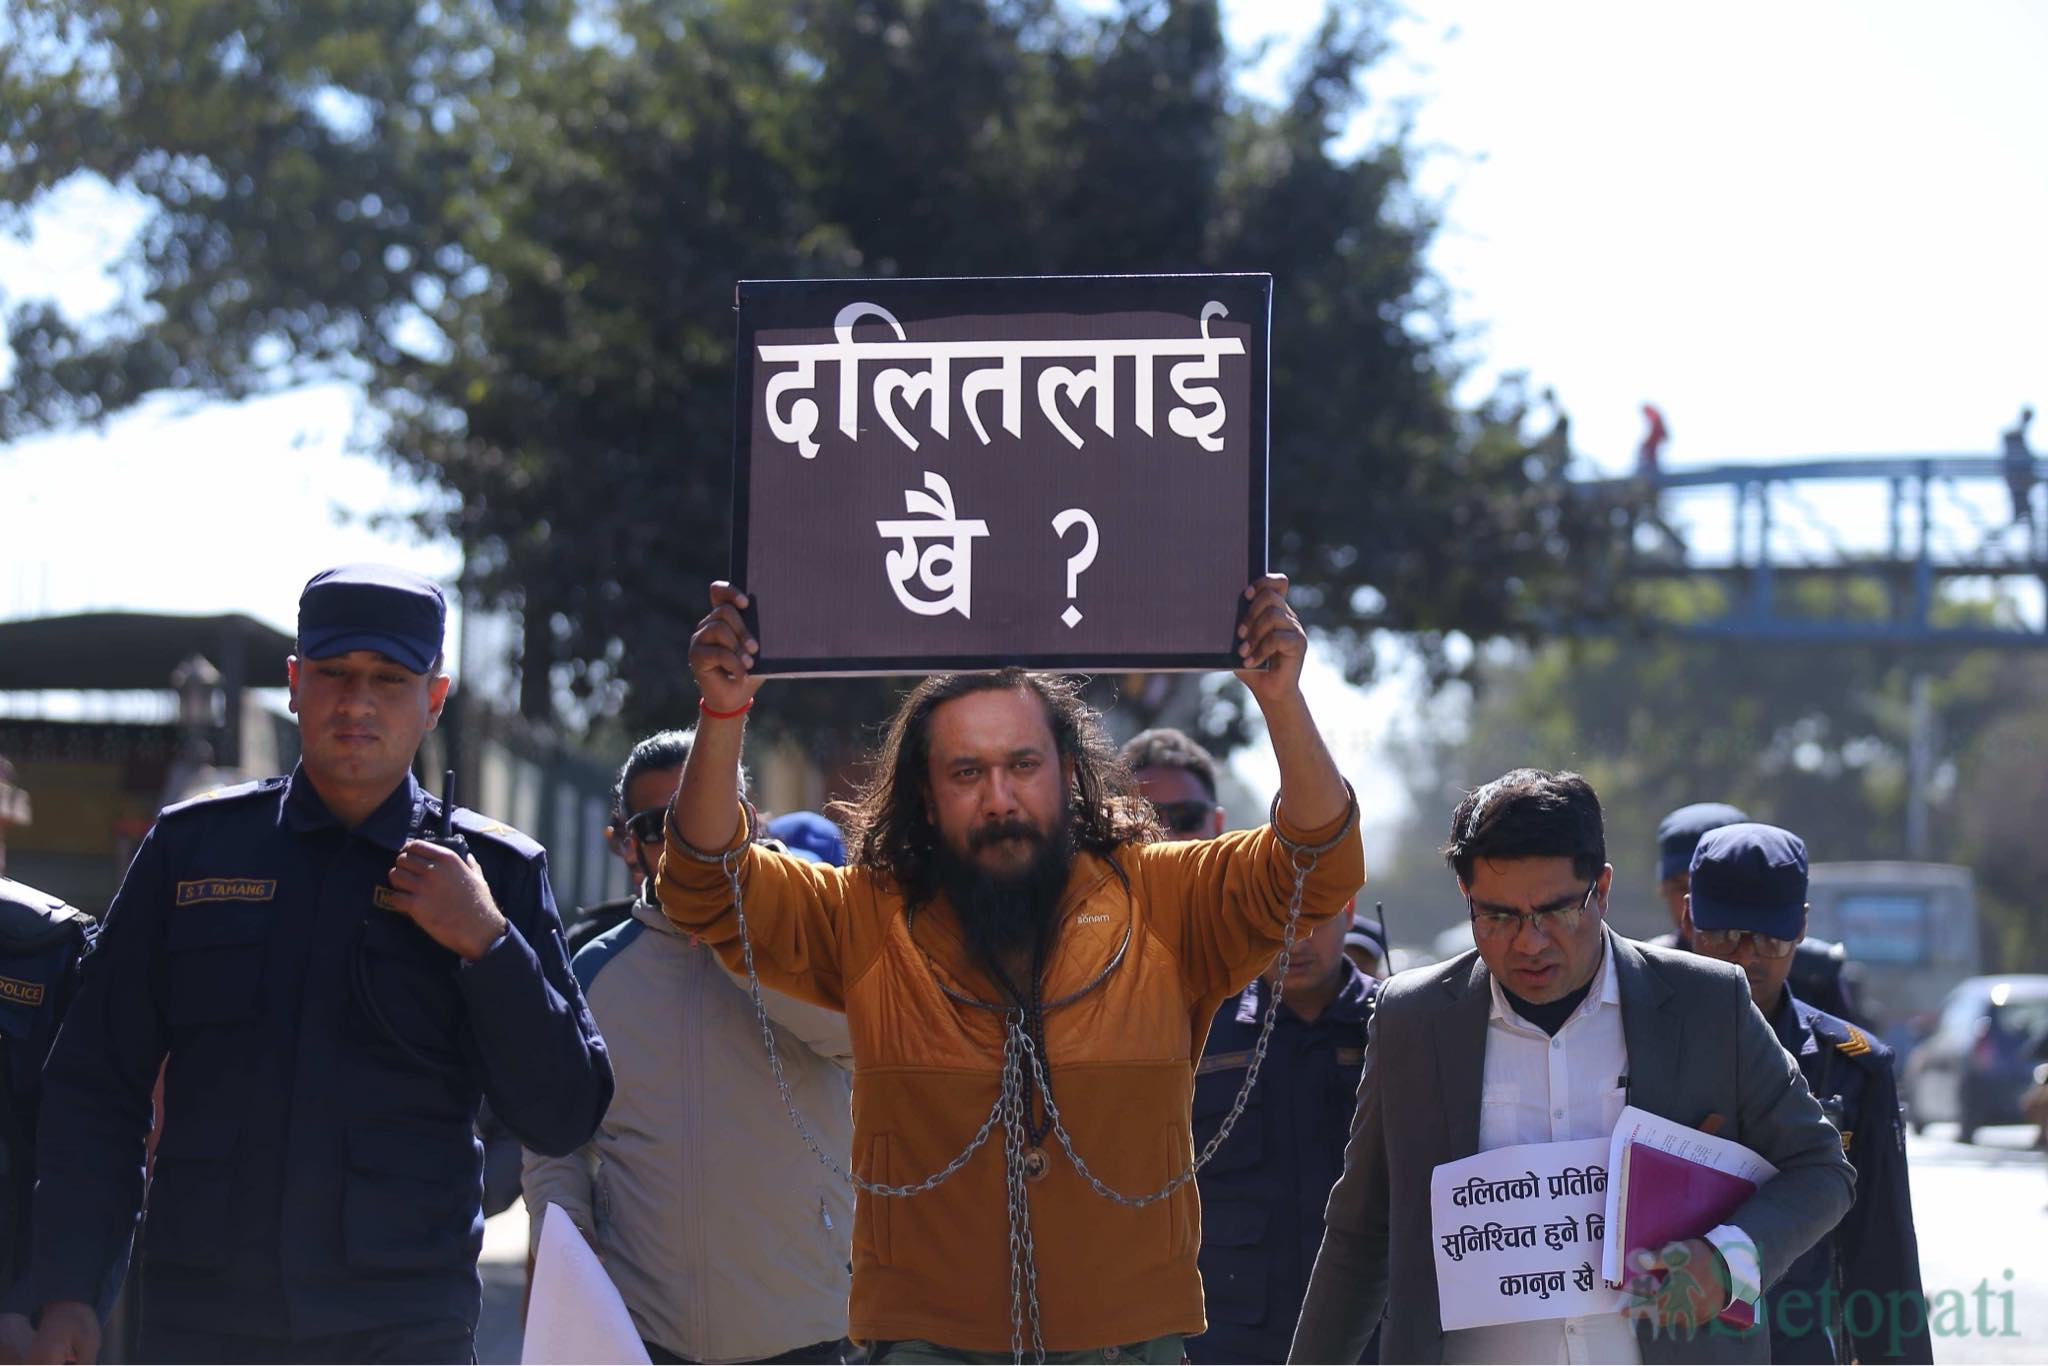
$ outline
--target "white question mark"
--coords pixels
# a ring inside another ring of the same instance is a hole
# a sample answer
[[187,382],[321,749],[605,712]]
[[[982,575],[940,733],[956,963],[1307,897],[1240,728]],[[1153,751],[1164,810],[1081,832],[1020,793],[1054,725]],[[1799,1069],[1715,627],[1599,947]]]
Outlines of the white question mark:
[[1071,630],[1084,616],[1070,600],[1077,595],[1079,575],[1094,562],[1098,547],[1098,529],[1090,513],[1078,508],[1070,508],[1052,518],[1052,527],[1062,540],[1069,529],[1078,523],[1085,527],[1085,541],[1081,548],[1069,557],[1066,564],[1067,586],[1066,591],[1070,602],[1060,617]]

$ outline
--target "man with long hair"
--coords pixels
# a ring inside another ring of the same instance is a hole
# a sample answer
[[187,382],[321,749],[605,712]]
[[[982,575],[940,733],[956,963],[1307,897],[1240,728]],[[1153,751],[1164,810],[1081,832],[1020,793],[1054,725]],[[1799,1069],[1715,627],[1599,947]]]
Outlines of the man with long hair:
[[752,814],[734,801],[744,722],[759,686],[741,593],[718,583],[689,653],[703,717],[669,825],[658,890],[668,917],[768,986],[846,1012],[854,1054],[852,1166],[857,1185],[849,1327],[879,1361],[979,1361],[1032,1354],[1069,1360],[1179,1361],[1181,1338],[1204,1328],[1190,1107],[1195,1067],[1214,1011],[1295,939],[1338,912],[1364,875],[1354,807],[1299,689],[1307,638],[1277,575],[1251,585],[1238,638],[1243,678],[1263,711],[1282,780],[1273,824],[1203,842],[1155,842],[1159,829],[1074,681],[1011,670],[930,677],[909,693],[889,729],[866,788],[845,813],[852,858],[843,870],[783,857],[748,841]]

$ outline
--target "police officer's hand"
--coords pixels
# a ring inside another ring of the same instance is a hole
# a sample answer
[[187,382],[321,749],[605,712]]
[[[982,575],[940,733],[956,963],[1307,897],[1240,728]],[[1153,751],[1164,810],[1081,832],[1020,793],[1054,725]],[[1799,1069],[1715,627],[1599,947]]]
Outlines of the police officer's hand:
[[758,642],[751,637],[739,611],[749,602],[745,595],[728,583],[719,580],[710,586],[711,611],[699,621],[691,639],[688,657],[690,671],[700,691],[705,709],[726,713],[746,707],[763,682],[750,672],[758,653]]
[[1298,692],[1307,649],[1306,629],[1286,601],[1289,582],[1284,574],[1267,574],[1248,586],[1243,594],[1249,601],[1238,629],[1237,651],[1245,667],[1237,673],[1262,707]]
[[400,852],[389,874],[393,909],[408,916],[435,941],[469,961],[476,961],[505,931],[507,922],[496,906],[481,869],[474,860],[444,846],[421,840],[410,840]]
[[15,1363],[28,1361],[35,1334],[33,1325],[25,1314],[9,1312],[0,1314],[0,1363]]
[[29,1349],[28,1360],[40,1363],[95,1363],[101,1346],[99,1318],[93,1308],[81,1302],[62,1301],[44,1305],[41,1314],[40,1326]]
[[1729,1274],[1718,1250],[1703,1237],[1670,1243],[1658,1250],[1636,1250],[1628,1258],[1628,1269],[1636,1273],[1627,1284],[1634,1301],[1629,1311],[1632,1317],[1646,1317],[1665,1330],[1676,1328],[1697,1330],[1712,1322],[1729,1302]]

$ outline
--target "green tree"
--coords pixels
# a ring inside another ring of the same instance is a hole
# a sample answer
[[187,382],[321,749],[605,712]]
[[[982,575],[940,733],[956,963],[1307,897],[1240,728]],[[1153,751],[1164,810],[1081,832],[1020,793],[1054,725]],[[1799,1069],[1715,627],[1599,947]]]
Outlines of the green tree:
[[[139,245],[143,295],[129,312],[85,326],[32,306],[8,316],[17,368],[0,401],[0,436],[97,418],[166,387],[231,398],[339,371],[363,382],[379,417],[366,439],[449,494],[445,526],[467,552],[467,594],[524,614],[524,709],[544,714],[560,686],[637,727],[671,719],[691,704],[683,651],[707,581],[726,569],[734,282],[743,277],[1269,269],[1275,276],[1273,558],[1358,677],[1371,672],[1370,629],[1411,631],[1441,673],[1445,633],[1534,638],[1557,620],[1603,610],[1619,533],[1602,510],[1565,490],[1562,442],[1526,442],[1527,400],[1511,385],[1475,413],[1455,410],[1448,323],[1423,258],[1434,223],[1410,190],[1410,153],[1399,138],[1350,157],[1330,150],[1363,99],[1362,75],[1381,51],[1381,12],[1372,4],[1336,4],[1305,52],[1287,100],[1271,108],[1236,94],[1214,0],[1130,0],[1104,16],[1040,0],[459,0],[429,6],[390,0],[14,0],[0,76],[0,204],[14,222],[67,177],[91,173],[147,196],[154,210]],[[876,712],[873,686],[794,689],[778,716],[823,739]],[[1241,736],[1226,707],[1212,730]]]
[[[1913,679],[1926,676],[1939,739],[1929,795],[1929,857],[1973,868],[1993,958],[2011,966],[2042,963],[2048,948],[2039,895],[2043,865],[2037,818],[2048,793],[2038,762],[2048,725],[2048,675],[2040,659],[2010,651],[1958,651],[1685,639],[1609,639],[1553,644],[1485,668],[1464,735],[1417,759],[1416,826],[1403,845],[1420,849],[1443,839],[1443,822],[1458,794],[1513,767],[1571,768],[1587,774],[1603,801],[1610,862],[1616,866],[1615,924],[1626,933],[1652,934],[1669,928],[1655,896],[1655,829],[1667,810],[1695,801],[1726,801],[1802,835],[1817,862],[1904,858]],[[1441,919],[1451,893],[1431,900]]]

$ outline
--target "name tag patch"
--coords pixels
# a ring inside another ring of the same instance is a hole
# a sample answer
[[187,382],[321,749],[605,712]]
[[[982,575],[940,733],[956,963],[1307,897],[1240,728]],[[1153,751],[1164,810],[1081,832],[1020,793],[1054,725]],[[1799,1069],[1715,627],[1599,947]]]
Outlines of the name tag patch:
[[229,878],[206,878],[179,882],[176,887],[175,904],[180,907],[211,902],[267,902],[274,899],[278,885],[277,879]]
[[389,911],[398,911],[399,908],[395,900],[395,889],[385,885],[379,885],[373,891],[373,905],[378,908]]
[[38,1006],[44,1001],[45,987],[41,984],[0,976],[0,1001],[30,1006]]

